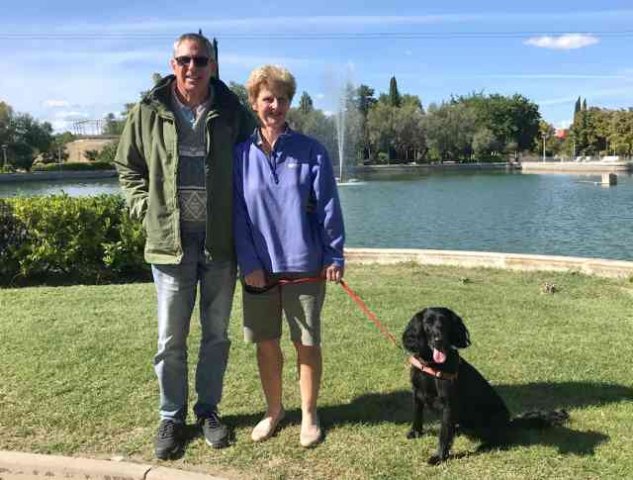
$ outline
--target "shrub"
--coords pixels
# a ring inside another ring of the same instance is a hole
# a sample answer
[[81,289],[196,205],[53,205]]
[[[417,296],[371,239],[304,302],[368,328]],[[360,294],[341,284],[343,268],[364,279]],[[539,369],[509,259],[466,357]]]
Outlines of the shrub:
[[67,163],[47,164],[39,164],[33,167],[32,171],[79,171],[102,170],[110,170],[114,169],[113,164],[105,162],[65,162]]
[[9,234],[11,248],[6,249],[6,258],[2,259],[4,283],[30,284],[53,281],[98,283],[104,281],[113,281],[121,278],[146,277],[149,270],[143,259],[144,238],[141,223],[130,220],[122,197],[118,195],[103,195],[92,197],[73,197],[64,194],[44,197],[27,197],[11,198],[3,202],[7,205],[0,219],[0,231],[23,232],[19,235]]
[[97,157],[97,161],[103,163],[112,164],[114,161],[118,147],[119,142],[118,141],[111,143],[102,148]]
[[68,162],[64,163],[56,163],[38,164],[33,167],[32,172],[46,172],[69,171],[99,170],[113,170],[115,166],[110,163],[102,162]]
[[0,198],[0,277],[5,278],[13,275],[17,272],[19,267],[15,253],[19,250],[26,239],[26,229],[24,224],[17,218],[13,214],[13,207],[7,202]]

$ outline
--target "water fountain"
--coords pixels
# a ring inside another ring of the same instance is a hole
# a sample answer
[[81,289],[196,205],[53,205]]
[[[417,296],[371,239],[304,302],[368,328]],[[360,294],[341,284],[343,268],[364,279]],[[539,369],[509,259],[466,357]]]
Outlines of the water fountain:
[[364,183],[350,176],[345,170],[345,164],[346,150],[345,152],[348,118],[348,93],[350,88],[353,88],[350,83],[344,83],[342,87],[338,89],[338,93],[337,110],[335,115],[335,119],[337,134],[337,141],[339,164],[339,170],[337,180],[338,186],[357,185]]
[[337,140],[339,164],[339,170],[338,183],[344,183],[344,167],[345,149],[344,151],[345,143],[345,133],[346,101],[344,93],[344,89],[341,89],[339,96],[335,119],[337,134]]

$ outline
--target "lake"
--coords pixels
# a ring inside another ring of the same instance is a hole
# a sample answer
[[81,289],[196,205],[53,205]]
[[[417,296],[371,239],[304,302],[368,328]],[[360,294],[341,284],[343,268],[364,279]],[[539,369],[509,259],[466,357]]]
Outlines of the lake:
[[[479,172],[457,173],[452,172],[405,178],[384,179],[346,185],[339,188],[346,224],[348,247],[410,248],[483,251],[590,257],[633,260],[633,244],[631,237],[633,226],[633,179],[630,175],[618,174],[618,185],[610,188],[597,185],[601,175],[531,174],[496,172]],[[120,192],[115,178],[90,181],[0,184],[0,196],[47,194],[64,191],[73,196]]]

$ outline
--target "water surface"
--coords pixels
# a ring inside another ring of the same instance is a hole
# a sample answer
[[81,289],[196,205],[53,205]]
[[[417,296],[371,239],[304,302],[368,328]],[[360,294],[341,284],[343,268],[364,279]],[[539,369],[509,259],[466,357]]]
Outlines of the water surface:
[[[411,248],[484,251],[592,257],[633,260],[633,243],[631,239],[633,228],[633,177],[618,174],[619,185],[610,188],[598,186],[600,175],[534,174],[479,172],[436,174],[413,178],[371,181],[339,187],[346,225],[348,247]],[[116,178],[98,180],[39,182],[15,184],[0,184],[0,197],[14,195],[44,195],[64,191],[72,196],[120,192]]]

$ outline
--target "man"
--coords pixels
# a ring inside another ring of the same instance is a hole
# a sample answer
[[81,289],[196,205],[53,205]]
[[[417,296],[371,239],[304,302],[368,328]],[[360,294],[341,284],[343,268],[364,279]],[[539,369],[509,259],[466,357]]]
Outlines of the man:
[[184,34],[175,42],[171,66],[174,74],[162,79],[130,112],[115,159],[121,185],[133,217],[141,219],[146,232],[145,259],[151,266],[157,294],[158,312],[158,347],[154,363],[160,391],[160,423],[155,441],[155,455],[162,459],[178,457],[183,451],[188,396],[187,359],[186,341],[199,283],[201,338],[195,384],[197,399],[194,411],[207,443],[218,449],[228,445],[229,433],[218,413],[230,342],[227,335],[227,328],[235,286],[236,271],[232,231],[232,161],[234,144],[247,138],[255,126],[253,118],[226,85],[214,77],[217,67],[214,47],[202,34]]

